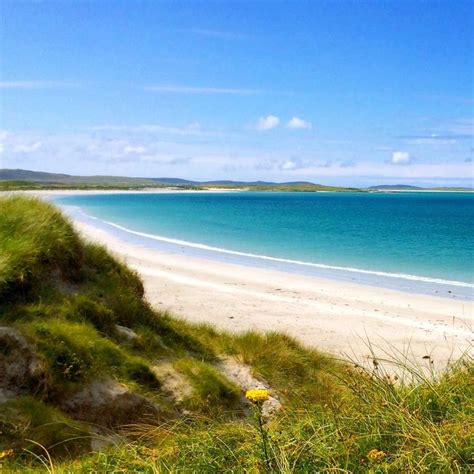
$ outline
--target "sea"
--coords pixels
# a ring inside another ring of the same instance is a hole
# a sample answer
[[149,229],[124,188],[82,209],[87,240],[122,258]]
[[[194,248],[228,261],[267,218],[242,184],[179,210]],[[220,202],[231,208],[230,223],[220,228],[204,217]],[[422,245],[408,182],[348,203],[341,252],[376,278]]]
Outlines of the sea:
[[474,193],[422,192],[385,193],[293,192],[253,192],[249,191],[213,192],[200,191],[175,193],[125,193],[58,196],[53,200],[74,218],[103,229],[128,242],[165,251],[245,265],[250,269],[258,267],[418,293],[469,300],[474,300]]

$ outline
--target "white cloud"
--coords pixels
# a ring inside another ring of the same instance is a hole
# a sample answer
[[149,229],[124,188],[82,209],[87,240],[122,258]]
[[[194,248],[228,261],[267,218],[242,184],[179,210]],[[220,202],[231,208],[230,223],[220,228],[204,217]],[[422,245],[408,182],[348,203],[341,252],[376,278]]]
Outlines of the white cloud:
[[255,129],[262,131],[269,130],[279,125],[280,121],[280,119],[276,116],[272,115],[268,115],[268,116],[259,118],[255,126]]
[[309,130],[312,129],[312,124],[309,122],[299,118],[295,116],[287,123],[287,127],[291,129],[305,129]]
[[[159,136],[137,127],[131,134],[126,133],[127,129],[95,129],[85,128],[60,132],[25,130],[6,133],[0,130],[0,142],[6,147],[0,157],[0,167],[32,169],[73,174],[107,174],[129,176],[171,176],[202,180],[221,179],[282,181],[299,180],[336,184],[340,183],[353,184],[408,183],[417,180],[431,180],[442,185],[454,182],[467,185],[472,174],[472,162],[466,161],[465,150],[457,157],[446,157],[442,160],[425,158],[420,150],[408,165],[395,165],[391,162],[392,152],[380,152],[388,159],[354,159],[355,152],[334,154],[329,150],[295,150],[293,144],[276,143],[272,139],[268,145],[260,140],[255,141],[255,133],[247,135],[230,135],[224,140],[208,140],[196,135],[183,135]],[[36,148],[33,152],[14,153],[18,149],[22,150]],[[143,154],[141,147],[147,149]],[[39,149],[37,143],[42,143]]]
[[174,85],[153,85],[149,86],[145,86],[145,90],[154,92],[169,93],[194,94],[216,94],[239,95],[251,95],[258,94],[262,92],[261,90],[253,89],[228,88],[206,87],[190,86]]
[[278,167],[279,170],[285,171],[302,170],[306,168],[309,168],[313,166],[313,161],[307,159],[299,157],[292,157],[289,159],[281,161]]
[[391,163],[394,164],[408,164],[410,163],[412,159],[411,155],[407,152],[403,151],[396,151],[392,153]]
[[126,154],[142,154],[146,152],[147,152],[147,148],[143,146],[138,146],[128,145],[124,147],[123,152]]
[[36,141],[36,142],[29,144],[19,144],[14,147],[13,150],[16,153],[32,153],[38,150],[42,147],[42,142],[40,141]]
[[291,160],[289,160],[281,164],[280,169],[283,170],[287,171],[289,170],[293,170],[297,168],[297,163]]

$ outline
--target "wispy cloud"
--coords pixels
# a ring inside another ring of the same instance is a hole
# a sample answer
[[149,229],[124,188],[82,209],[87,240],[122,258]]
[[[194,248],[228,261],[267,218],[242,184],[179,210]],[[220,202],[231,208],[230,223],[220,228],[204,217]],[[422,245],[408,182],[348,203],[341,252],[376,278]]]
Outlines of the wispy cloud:
[[257,130],[262,131],[266,131],[274,128],[279,125],[280,121],[280,120],[277,116],[271,115],[269,115],[264,117],[260,117],[257,121],[254,127]]
[[176,85],[150,85],[143,88],[149,91],[161,93],[191,94],[205,94],[209,95],[213,94],[232,95],[253,95],[262,93],[264,91],[257,89],[233,88],[207,87],[177,85]]
[[205,37],[220,39],[227,40],[235,40],[248,38],[250,36],[240,33],[226,31],[209,29],[197,28],[189,28],[180,30],[181,31]]
[[110,124],[93,126],[88,129],[99,132],[119,132],[134,133],[138,134],[142,133],[147,134],[164,134],[188,136],[209,135],[217,135],[217,132],[207,131],[202,129],[199,123],[191,123],[182,127],[174,127],[157,124],[122,125]]
[[443,137],[443,138],[436,136],[430,137],[423,137],[408,139],[407,143],[414,145],[431,145],[435,146],[446,145],[456,145],[458,142],[458,140],[454,138]]
[[0,89],[45,89],[52,88],[50,89],[58,88],[77,87],[78,83],[73,82],[57,81],[33,81],[22,80],[18,81],[0,81]]
[[13,152],[16,153],[32,153],[37,151],[42,147],[43,143],[40,141],[35,141],[37,142],[30,143],[26,143],[18,144],[13,148]]
[[404,140],[408,143],[418,145],[452,145],[457,143],[461,140],[471,140],[473,136],[466,133],[459,133],[444,132],[440,133],[433,133],[414,135],[404,135],[396,137]]
[[460,119],[452,120],[448,125],[450,132],[454,134],[464,135],[472,138],[474,135],[474,118],[466,118]]
[[415,144],[442,145],[454,144],[459,141],[468,140],[472,140],[474,137],[474,118],[460,118],[441,121],[435,120],[436,124],[429,129],[421,131],[421,133],[416,133],[396,136],[399,138]]

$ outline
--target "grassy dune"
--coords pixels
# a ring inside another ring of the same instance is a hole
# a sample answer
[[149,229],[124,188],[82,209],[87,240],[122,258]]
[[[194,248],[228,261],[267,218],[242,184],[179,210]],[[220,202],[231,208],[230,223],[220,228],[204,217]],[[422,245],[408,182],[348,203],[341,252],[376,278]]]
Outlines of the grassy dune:
[[[371,371],[304,347],[285,335],[248,333],[236,335],[219,332],[206,325],[194,325],[151,308],[143,298],[143,286],[137,275],[98,246],[83,242],[56,207],[29,197],[0,197],[0,390],[7,394],[0,405],[0,471],[11,472],[337,472],[473,472],[473,362],[468,356],[440,375],[425,376],[418,368],[406,367],[403,381],[385,373],[382,361],[375,361]],[[264,382],[283,407],[258,428],[258,408],[245,400],[242,386],[222,370],[222,360],[231,360],[250,370],[253,377]],[[127,392],[122,401],[133,404],[103,403],[98,410],[88,407],[96,383],[106,383]],[[28,356],[29,377],[10,374],[11,366]],[[267,455],[262,449],[262,429],[267,446]],[[1,331],[16,343],[7,345]],[[19,340],[25,349],[17,353]],[[80,398],[82,405],[71,403]]]

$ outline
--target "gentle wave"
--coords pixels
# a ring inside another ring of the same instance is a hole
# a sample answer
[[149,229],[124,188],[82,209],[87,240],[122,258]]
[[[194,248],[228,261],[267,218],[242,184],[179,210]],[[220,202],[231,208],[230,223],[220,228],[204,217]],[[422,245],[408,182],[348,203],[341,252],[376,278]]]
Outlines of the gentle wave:
[[209,251],[232,255],[258,259],[262,260],[289,264],[317,268],[378,276],[396,279],[401,279],[429,283],[433,283],[458,287],[470,288],[474,288],[474,284],[460,281],[447,280],[413,275],[401,273],[393,273],[360,269],[356,268],[336,266],[289,259],[249,253],[221,248],[203,244],[165,237],[133,230],[109,221],[99,219],[85,213],[81,210],[82,213],[95,220],[98,220],[123,231],[136,235],[152,239],[158,241]]

